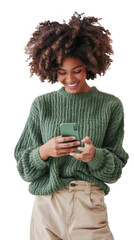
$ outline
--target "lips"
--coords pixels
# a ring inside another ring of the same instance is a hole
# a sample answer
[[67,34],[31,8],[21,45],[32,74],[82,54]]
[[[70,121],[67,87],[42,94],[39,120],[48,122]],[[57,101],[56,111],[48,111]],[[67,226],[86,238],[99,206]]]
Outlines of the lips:
[[77,82],[77,83],[69,85],[69,84],[66,85],[70,88],[68,89],[74,89],[78,86],[79,82]]
[[67,84],[71,87],[74,87],[78,82],[74,84]]

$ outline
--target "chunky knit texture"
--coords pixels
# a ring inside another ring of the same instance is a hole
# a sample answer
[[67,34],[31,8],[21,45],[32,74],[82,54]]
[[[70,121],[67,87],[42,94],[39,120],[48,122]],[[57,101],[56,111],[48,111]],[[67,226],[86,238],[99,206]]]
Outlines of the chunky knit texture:
[[[57,91],[50,92],[37,97],[33,100],[28,118],[27,118],[24,129],[16,146],[14,152],[15,159],[17,160],[17,168],[21,176],[25,181],[30,182],[29,189],[30,193],[36,195],[48,195],[61,190],[73,180],[80,180],[97,183],[104,190],[105,194],[108,194],[110,189],[107,183],[114,183],[119,179],[122,173],[122,169],[125,165],[129,156],[122,146],[124,134],[124,112],[122,103],[120,99],[113,95],[99,91],[96,87],[92,87],[91,91],[86,93],[74,94],[66,92],[64,86]],[[39,147],[52,138],[61,135],[60,128],[60,123],[70,123],[73,122],[77,123],[79,127],[79,134],[81,140],[87,136],[89,136],[96,150],[95,156],[91,162],[86,163],[69,155],[58,157],[50,157],[45,161],[42,160],[39,154]]]

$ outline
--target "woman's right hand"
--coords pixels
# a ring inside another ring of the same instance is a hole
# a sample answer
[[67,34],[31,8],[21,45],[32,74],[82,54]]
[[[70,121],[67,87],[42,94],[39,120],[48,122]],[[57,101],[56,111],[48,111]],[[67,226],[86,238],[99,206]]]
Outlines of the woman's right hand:
[[[48,160],[46,159],[50,156],[55,157],[63,156],[64,155],[68,155],[69,153],[74,151],[74,152],[78,150],[78,147],[75,147],[76,146],[80,144],[80,141],[73,141],[73,140],[77,139],[72,136],[66,137],[58,136],[51,139],[40,147],[39,150],[40,157],[44,160]],[[72,147],[74,146],[74,148],[69,148]],[[69,142],[72,141],[74,142]],[[62,143],[65,142],[67,143]]]

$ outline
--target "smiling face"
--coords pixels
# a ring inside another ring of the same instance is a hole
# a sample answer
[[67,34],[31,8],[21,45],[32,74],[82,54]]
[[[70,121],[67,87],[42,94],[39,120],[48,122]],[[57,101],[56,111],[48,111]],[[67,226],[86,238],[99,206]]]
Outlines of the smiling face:
[[82,93],[89,92],[92,88],[86,83],[86,79],[87,73],[86,67],[79,58],[68,57],[66,58],[65,58],[62,65],[57,71],[57,77],[60,82],[64,85],[65,89],[67,92],[76,94],[77,93]]

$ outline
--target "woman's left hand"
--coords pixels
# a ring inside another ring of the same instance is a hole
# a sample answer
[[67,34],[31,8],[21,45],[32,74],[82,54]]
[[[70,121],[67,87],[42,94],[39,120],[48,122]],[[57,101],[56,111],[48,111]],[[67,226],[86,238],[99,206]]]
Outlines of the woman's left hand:
[[95,153],[95,149],[89,137],[87,136],[82,140],[80,141],[85,144],[85,147],[78,147],[78,150],[82,151],[82,153],[70,153],[70,155],[75,157],[75,158],[84,162],[90,162],[94,157]]

